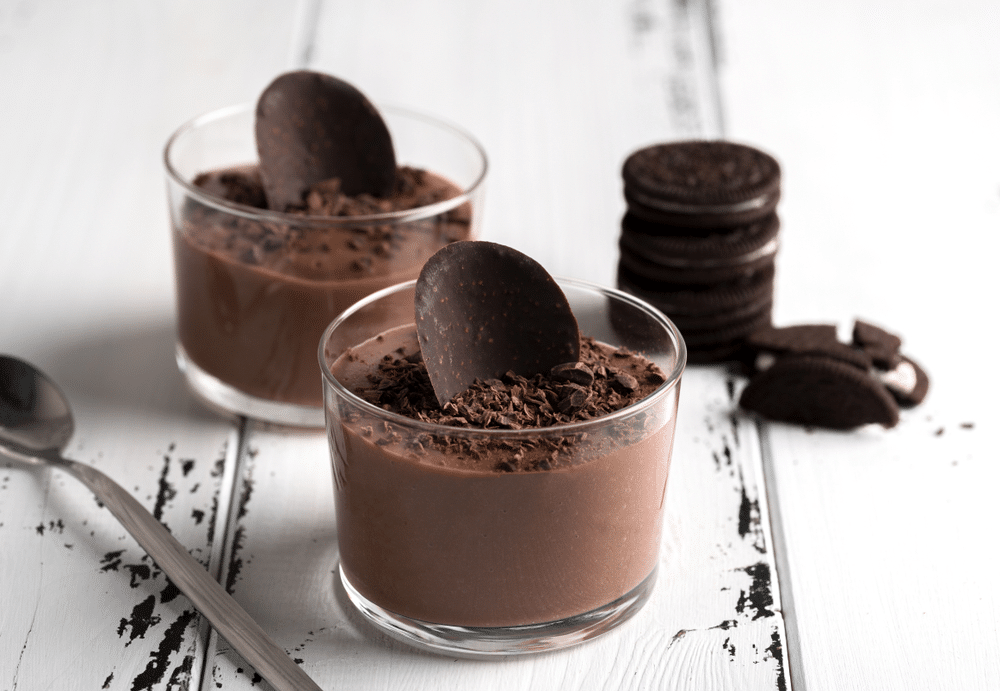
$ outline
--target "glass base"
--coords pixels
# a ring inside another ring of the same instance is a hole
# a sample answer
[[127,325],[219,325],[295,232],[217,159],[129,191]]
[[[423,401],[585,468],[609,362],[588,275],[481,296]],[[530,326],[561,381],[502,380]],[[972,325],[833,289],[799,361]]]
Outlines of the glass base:
[[388,611],[369,601],[352,586],[341,565],[339,569],[340,578],[351,602],[367,619],[393,638],[427,651],[467,658],[494,658],[501,656],[547,652],[561,649],[587,641],[607,632],[628,620],[645,604],[653,590],[657,573],[655,568],[639,585],[623,596],[604,606],[582,614],[560,620],[538,624],[506,627],[469,627],[435,624],[413,619]]
[[324,408],[261,399],[247,394],[225,383],[202,369],[188,357],[182,345],[178,343],[176,347],[176,359],[179,369],[184,376],[189,387],[203,402],[225,414],[244,416],[281,425],[304,428],[324,428]]

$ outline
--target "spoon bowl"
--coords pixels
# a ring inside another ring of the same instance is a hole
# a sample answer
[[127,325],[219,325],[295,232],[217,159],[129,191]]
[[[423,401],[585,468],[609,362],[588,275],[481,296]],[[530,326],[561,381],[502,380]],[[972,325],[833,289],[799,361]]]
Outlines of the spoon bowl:
[[25,362],[7,355],[0,355],[0,438],[11,441],[26,449],[41,453],[62,451],[74,432],[73,417],[66,398],[57,386],[44,374]]
[[61,453],[73,434],[74,424],[70,405],[60,389],[43,373],[31,365],[15,357],[0,354],[0,451],[14,459],[25,463],[58,467],[74,476],[91,490],[97,498],[120,522],[180,590],[243,658],[278,691],[319,691],[320,687],[313,682],[188,552],[135,498],[107,476],[93,467],[62,457]]

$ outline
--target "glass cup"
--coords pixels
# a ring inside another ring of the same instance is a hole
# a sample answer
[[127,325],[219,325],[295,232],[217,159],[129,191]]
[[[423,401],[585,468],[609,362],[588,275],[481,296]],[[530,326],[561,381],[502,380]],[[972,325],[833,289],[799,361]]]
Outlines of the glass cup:
[[275,212],[226,201],[193,184],[199,173],[256,166],[253,105],[216,110],[184,125],[168,140],[164,153],[172,229],[177,294],[178,364],[192,390],[203,400],[222,411],[292,426],[323,427],[322,380],[314,350],[323,330],[341,311],[375,291],[416,277],[425,260],[448,242],[478,236],[487,167],[484,149],[470,134],[434,118],[393,107],[379,109],[392,135],[399,164],[424,169],[453,183],[462,193],[451,199],[409,210],[354,217],[304,216]]
[[[642,401],[606,417],[548,428],[513,430],[470,430],[423,422],[383,410],[352,393],[383,355],[404,356],[417,351],[414,321],[414,282],[394,286],[367,297],[341,314],[324,333],[318,350],[324,381],[327,431],[333,464],[341,581],[357,610],[387,633],[420,648],[471,658],[552,650],[588,640],[622,623],[646,603],[656,579],[667,477],[670,463],[681,377],[687,354],[680,332],[663,314],[634,296],[583,282],[559,279],[583,333],[609,345],[634,350],[660,366],[667,380]],[[442,451],[441,441],[498,450],[500,460],[519,444],[563,444],[572,461],[529,472],[471,469]]]

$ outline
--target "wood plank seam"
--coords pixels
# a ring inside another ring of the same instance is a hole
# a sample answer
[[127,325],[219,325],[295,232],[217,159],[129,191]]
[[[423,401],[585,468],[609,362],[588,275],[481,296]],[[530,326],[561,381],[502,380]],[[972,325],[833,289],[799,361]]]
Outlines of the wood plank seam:
[[[779,622],[774,634],[774,643],[779,649],[771,652],[779,657],[779,676],[776,681],[779,690],[786,685],[795,691],[804,691],[801,679],[799,638],[788,577],[788,564],[778,508],[770,505],[771,498],[775,497],[773,476],[769,469],[770,450],[767,443],[766,429],[760,424],[742,424],[744,430],[754,432],[751,442],[757,451],[750,464],[757,493],[756,501],[746,495],[742,465],[740,469],[740,482],[743,487],[739,519],[741,537],[755,526],[761,543],[753,545],[763,556],[769,554],[773,561],[775,574],[768,579],[775,608],[780,613]],[[719,70],[724,54],[715,0],[674,0],[674,12],[679,18],[678,26],[684,33],[674,33],[674,41],[690,41],[689,51],[695,64],[686,74],[691,83],[690,90],[701,94],[701,108],[708,113],[699,119],[699,133],[706,138],[726,138],[727,121]],[[731,418],[732,432],[738,444],[740,424],[734,412]],[[735,405],[735,383],[730,377],[727,381],[727,391],[731,403]]]
[[290,43],[288,63],[289,69],[299,69],[308,68],[312,61],[316,40],[316,33],[319,20],[324,8],[323,0],[300,0],[296,5],[294,34]]
[[[785,622],[786,650],[787,655],[790,687],[794,691],[806,691],[802,666],[801,645],[791,585],[790,569],[779,501],[777,501],[777,481],[775,476],[770,443],[769,424],[763,421],[757,421],[756,427],[761,456],[762,486],[767,499],[765,503],[769,512],[770,538],[774,547],[777,587],[780,593],[780,604]],[[775,500],[772,506],[771,499]]]
[[[239,547],[235,526],[244,507],[243,503],[235,500],[237,496],[245,496],[245,492],[238,491],[242,482],[245,461],[248,455],[250,421],[240,416],[230,435],[219,490],[219,504],[216,510],[217,522],[214,533],[209,568],[214,578],[225,586],[228,593],[232,596],[233,562]],[[212,678],[215,667],[213,659],[219,650],[222,640],[217,631],[202,618],[202,627],[206,628],[204,652],[199,679],[196,688],[203,691],[216,688],[216,683]]]
[[[800,642],[789,580],[786,547],[780,521],[780,510],[776,503],[772,508],[771,499],[776,497],[775,483],[766,426],[759,422],[745,425],[744,429],[753,430],[758,451],[751,466],[758,492],[756,506],[740,507],[741,535],[744,527],[744,510],[748,513],[755,508],[759,527],[764,526],[764,552],[770,553],[776,570],[770,585],[777,610],[781,613],[781,631],[777,633],[783,643],[780,652],[782,670],[787,670],[787,685],[795,691],[804,691],[801,670]],[[706,105],[714,111],[710,118],[715,127],[704,128],[703,136],[723,138],[727,137],[726,112],[719,72],[724,56],[721,28],[718,24],[717,0],[675,0],[676,4],[688,10],[692,16],[688,21],[692,26],[689,31],[704,42],[701,61],[704,83],[701,88],[707,92]],[[730,379],[727,386],[731,401],[735,401],[735,383]],[[734,413],[733,421],[734,433],[739,427]],[[778,686],[783,686],[786,680],[779,677]]]
[[694,138],[718,138],[724,136],[724,110],[721,99],[721,88],[717,75],[718,49],[711,0],[670,0],[672,27],[669,50],[674,66],[673,73],[668,79],[666,96],[673,119],[673,130],[684,136]]

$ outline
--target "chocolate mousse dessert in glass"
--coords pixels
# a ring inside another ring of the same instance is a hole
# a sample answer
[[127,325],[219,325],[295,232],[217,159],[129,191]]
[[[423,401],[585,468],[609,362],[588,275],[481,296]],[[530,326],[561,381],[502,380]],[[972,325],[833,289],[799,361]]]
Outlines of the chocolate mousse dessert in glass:
[[[209,404],[224,411],[286,425],[323,427],[322,380],[315,353],[322,331],[341,311],[373,292],[417,276],[424,261],[447,243],[477,237],[487,165],[484,150],[470,134],[433,117],[387,106],[376,110],[351,87],[328,76],[303,71],[289,74],[297,79],[295,97],[309,101],[313,82],[300,89],[302,79],[324,78],[363,107],[361,123],[333,113],[334,123],[318,136],[332,137],[333,175],[317,161],[306,161],[307,175],[295,166],[313,153],[313,122],[289,122],[298,116],[330,119],[330,113],[309,114],[304,107],[289,108],[290,113],[263,112],[265,95],[257,104],[215,110],[184,125],[167,141],[165,157],[176,275],[178,331],[177,361],[191,389]],[[337,144],[357,148],[354,169],[339,172]],[[368,183],[369,168],[381,173],[381,182]],[[289,131],[305,140],[286,145]],[[380,139],[370,146],[367,137]]]
[[[417,281],[391,287],[365,298],[339,316],[324,333],[318,350],[324,377],[327,429],[333,465],[341,582],[354,606],[385,632],[420,648],[473,657],[547,651],[586,641],[624,622],[646,602],[655,583],[681,376],[687,355],[679,330],[661,313],[636,297],[580,281],[556,280],[580,326],[579,360],[552,367],[551,373],[523,377],[512,371],[473,386],[440,406],[433,399],[422,358],[432,357],[414,315]],[[605,396],[624,406],[605,414]],[[469,318],[469,332],[489,321]]]

